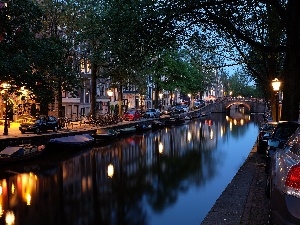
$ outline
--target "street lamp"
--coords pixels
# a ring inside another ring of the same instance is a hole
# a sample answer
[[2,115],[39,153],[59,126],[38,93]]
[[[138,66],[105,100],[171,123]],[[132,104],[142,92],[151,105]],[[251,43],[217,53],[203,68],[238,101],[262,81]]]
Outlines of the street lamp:
[[113,91],[109,89],[107,92],[108,96],[110,97],[110,101],[108,103],[108,110],[111,115],[110,104],[111,98],[113,95]]
[[279,119],[278,118],[278,113],[279,97],[279,92],[281,84],[281,83],[276,77],[273,81],[272,79],[272,85],[273,89],[275,92],[275,99],[276,115],[276,121],[277,123]]
[[8,112],[8,89],[10,88],[10,84],[4,83],[2,84],[2,88],[4,91],[4,98],[3,98],[5,101],[5,115],[4,130],[3,135],[8,135],[8,122],[7,118]]

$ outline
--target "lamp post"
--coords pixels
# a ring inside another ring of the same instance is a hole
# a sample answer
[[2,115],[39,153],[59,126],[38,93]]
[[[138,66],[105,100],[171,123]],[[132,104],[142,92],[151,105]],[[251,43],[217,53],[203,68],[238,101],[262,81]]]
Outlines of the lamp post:
[[5,117],[4,130],[3,135],[8,135],[8,123],[7,119],[8,109],[8,96],[6,91],[5,96]]
[[10,84],[4,83],[1,85],[3,90],[4,90],[4,98],[3,98],[5,101],[5,115],[4,130],[3,135],[8,135],[8,120],[7,116],[8,114],[8,90],[10,86]]
[[272,85],[273,89],[275,92],[275,99],[276,115],[276,122],[280,121],[279,120],[278,116],[279,112],[278,114],[279,97],[279,92],[281,84],[281,83],[276,77],[273,81],[272,79]]
[[110,97],[110,101],[108,103],[108,111],[110,115],[111,113],[110,106],[111,98],[113,95],[113,91],[109,89],[107,92],[108,96]]

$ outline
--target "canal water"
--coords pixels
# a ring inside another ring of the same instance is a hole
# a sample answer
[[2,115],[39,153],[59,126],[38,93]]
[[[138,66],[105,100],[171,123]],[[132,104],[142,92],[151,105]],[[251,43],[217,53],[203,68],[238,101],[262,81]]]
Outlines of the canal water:
[[80,153],[49,157],[40,162],[8,168],[1,173],[0,184],[0,224],[61,225],[166,225],[199,225],[246,159],[256,140],[259,124],[262,119],[261,115],[250,115],[238,114],[235,118],[221,114],[213,114],[208,117],[189,121],[182,125],[121,138],[113,143],[84,150]]

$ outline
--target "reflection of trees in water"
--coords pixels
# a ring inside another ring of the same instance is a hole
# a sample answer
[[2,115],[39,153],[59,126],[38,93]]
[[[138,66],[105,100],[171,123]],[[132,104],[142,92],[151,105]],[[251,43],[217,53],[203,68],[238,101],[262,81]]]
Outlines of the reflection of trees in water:
[[[151,132],[146,135],[137,135],[123,139],[109,146],[99,148],[93,151],[95,177],[93,174],[93,183],[97,183],[93,188],[105,187],[102,193],[97,195],[96,205],[104,206],[102,209],[98,208],[97,211],[101,211],[102,215],[106,215],[102,219],[98,218],[99,221],[105,222],[109,218],[110,222],[116,220],[113,224],[145,224],[146,217],[142,203],[143,196],[145,196],[150,206],[156,211],[162,211],[167,207],[176,203],[179,194],[186,191],[192,186],[197,186],[204,185],[214,173],[214,167],[202,168],[215,163],[209,162],[214,160],[212,152],[213,146],[205,149],[205,145],[210,141],[205,132],[209,130],[206,124],[199,121],[194,121],[195,124],[180,126],[166,130],[162,130]],[[107,179],[100,171],[104,171],[109,163],[114,163],[114,175],[111,179]],[[160,144],[163,144],[163,152],[160,154]],[[204,155],[205,160],[201,160]],[[100,185],[99,181],[103,181]]]
[[186,192],[190,186],[190,182],[188,178],[193,179],[193,174],[198,173],[201,162],[201,153],[198,151],[188,151],[186,155],[180,156],[173,156],[171,157],[163,155],[160,156],[160,159],[149,171],[152,175],[151,189],[148,190],[146,194],[147,196],[147,200],[152,207],[156,211],[163,211],[167,207],[174,204],[176,202],[179,192]]
[[156,154],[156,162],[149,170],[152,179],[151,188],[147,193],[147,199],[149,203],[155,211],[162,211],[167,207],[176,203],[178,195],[183,192],[187,192],[190,187],[204,185],[215,173],[215,161],[212,150],[214,146],[207,143],[211,142],[209,134],[210,130],[209,124],[203,122],[199,121],[193,121],[187,125],[169,129],[165,134],[163,131],[160,137],[155,139],[163,142],[164,149],[163,154]]
[[[120,224],[124,225],[139,224],[147,224],[147,216],[142,204],[142,197],[146,182],[142,180],[146,178],[142,174],[142,167],[137,166],[136,170],[132,173],[131,171],[140,153],[139,149],[140,137],[134,136],[124,139],[122,139],[116,143],[109,146],[98,148],[93,151],[95,165],[94,167],[93,174],[95,174],[93,181],[94,185],[94,191],[97,196],[97,200],[94,204],[94,208],[100,216],[102,218],[97,218],[97,223],[102,224]],[[111,162],[114,166],[114,174],[112,178],[107,177],[107,167]]]

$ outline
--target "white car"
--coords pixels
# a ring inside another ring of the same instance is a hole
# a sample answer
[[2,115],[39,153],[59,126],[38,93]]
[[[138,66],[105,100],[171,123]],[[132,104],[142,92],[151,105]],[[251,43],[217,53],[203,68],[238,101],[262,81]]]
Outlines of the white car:
[[144,114],[144,118],[159,118],[160,116],[160,111],[158,109],[150,108],[146,110]]
[[182,108],[184,111],[185,112],[189,112],[189,106],[185,105],[183,105]]

